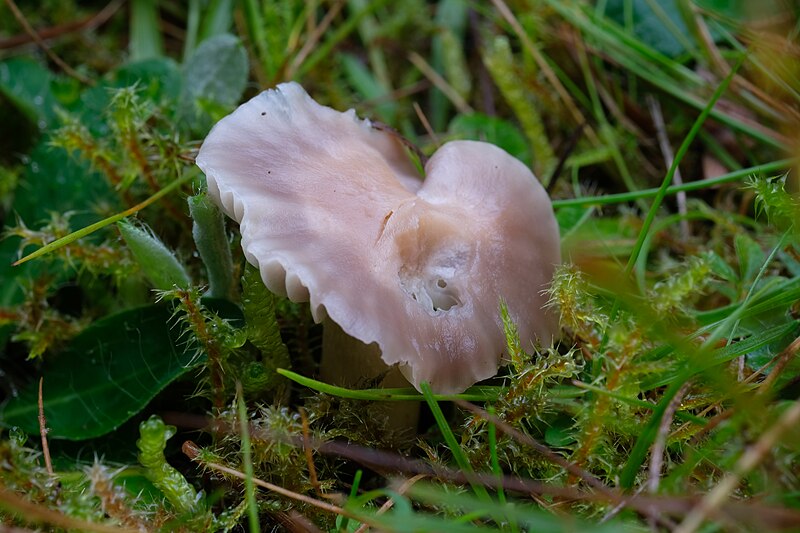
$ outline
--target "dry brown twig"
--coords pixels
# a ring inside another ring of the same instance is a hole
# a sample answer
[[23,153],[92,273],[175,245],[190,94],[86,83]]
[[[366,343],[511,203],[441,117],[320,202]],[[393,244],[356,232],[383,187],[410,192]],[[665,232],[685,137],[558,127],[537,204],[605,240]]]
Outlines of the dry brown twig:
[[[40,29],[36,32],[41,39],[46,40],[75,32],[87,31],[101,26],[113,16],[125,2],[125,0],[112,0],[101,10],[94,14],[79,20],[70,22],[47,28]],[[33,38],[30,34],[23,32],[23,33],[0,40],[0,49],[9,49],[35,42]]]
[[475,405],[463,400],[455,399],[454,403],[493,424],[501,431],[523,444],[532,448],[549,460],[585,482],[589,486],[621,502],[622,497],[617,497],[610,488],[599,479],[583,469],[554,452],[531,437],[521,432],[498,417],[486,411]]
[[317,526],[310,521],[307,517],[296,511],[290,511],[287,513],[280,513],[276,515],[281,524],[285,527],[292,533],[324,533]]
[[469,114],[474,111],[467,101],[463,98],[449,82],[443,77],[420,55],[415,52],[411,52],[408,56],[409,61],[437,88],[447,97],[460,113],[465,114]]
[[43,377],[40,377],[38,392],[38,407],[39,413],[38,417],[43,453],[46,469],[50,476],[54,475],[47,437],[48,430],[46,426],[46,419],[44,415],[43,396]]
[[800,336],[791,343],[779,354],[772,370],[760,385],[757,394],[765,394],[769,392],[783,370],[800,349]]
[[[287,489],[283,487],[265,481],[255,477],[251,478],[255,485],[276,493],[296,501],[302,502],[315,507],[319,509],[356,520],[363,521],[363,517],[357,516],[343,508]],[[247,480],[247,475],[242,472],[218,463],[202,461],[200,459],[200,447],[191,441],[185,441],[182,447],[183,453],[191,460],[197,462],[206,468],[243,480]]]
[[438,148],[441,144],[429,121],[421,108],[416,101],[413,104],[413,108],[423,127],[430,138],[437,147]]
[[[588,123],[572,97],[553,70],[544,58],[516,17],[503,0],[492,0],[492,2],[520,40],[524,48],[532,57],[541,71],[556,91],[577,124]],[[601,144],[595,132],[591,127],[587,126],[586,130],[587,136],[595,145]]]
[[[319,453],[352,460],[384,476],[397,473],[407,476],[421,474],[444,481],[459,484],[480,484],[492,490],[502,489],[528,496],[542,495],[561,500],[616,504],[655,519],[668,527],[671,523],[669,516],[685,516],[699,501],[697,497],[648,496],[630,495],[608,486],[587,472],[580,476],[589,485],[596,484],[595,491],[587,491],[574,487],[505,475],[499,477],[493,473],[467,473],[389,452],[336,441],[322,441],[311,438],[311,444]],[[786,528],[785,524],[795,524],[800,522],[800,513],[791,509],[744,502],[722,501],[722,512],[732,520],[748,524],[757,524],[764,528]],[[234,433],[238,429],[220,421],[209,421],[205,417],[164,412],[163,418],[169,423],[219,433]],[[250,434],[262,440],[274,440],[296,446],[302,446],[302,437],[290,438],[278,438],[266,430],[254,428]],[[331,513],[341,508],[303,495],[297,495],[302,497],[297,499],[318,507],[316,503],[324,504]],[[276,492],[291,497],[297,494],[277,486]],[[184,453],[191,457],[200,451],[194,444],[194,452],[185,450],[188,443],[184,445]],[[270,489],[275,486],[262,481],[254,481],[257,485]],[[567,461],[542,445],[536,443],[559,460]],[[241,479],[247,477],[243,473],[230,474]],[[580,469],[574,465],[569,465],[570,470]],[[363,516],[354,518],[366,523]]]
[[686,382],[678,391],[668,405],[662,416],[657,435],[652,447],[647,486],[648,492],[655,494],[658,490],[666,444],[671,424],[675,413],[679,408],[684,397],[691,386],[691,382]]
[[777,420],[759,439],[756,443],[746,450],[734,466],[731,472],[726,475],[711,492],[705,495],[702,499],[686,516],[674,533],[693,533],[698,530],[704,521],[724,505],[743,477],[764,459],[770,452],[784,433],[789,430],[795,428],[800,421],[800,400],[796,400],[789,408],[785,410]]
[[[665,122],[659,101],[653,95],[648,94],[646,99],[656,131],[658,143],[664,159],[665,171],[668,171],[672,165],[674,158],[674,153],[667,134]],[[676,194],[676,198],[679,214],[685,216],[687,212],[687,197],[685,192],[681,191]],[[683,218],[680,221],[680,231],[684,244],[688,242],[689,236],[689,224],[687,219]],[[677,186],[682,184],[683,182],[679,168],[676,167],[673,177],[673,184]]]
[[13,0],[5,0],[6,4],[9,8],[16,19],[24,30],[51,60],[68,75],[78,80],[82,83],[89,85],[94,85],[94,81],[78,72],[65,62],[56,54],[55,54],[33,28],[27,20],[24,15]]
[[[758,386],[756,394],[761,395],[769,392],[782,371],[800,349],[800,337],[798,337],[783,350],[770,359],[770,360],[741,381],[743,385],[749,384],[766,372],[766,370],[772,366],[772,370],[762,382]],[[709,420],[707,424],[697,433],[693,437],[692,441],[695,442],[701,437],[707,434],[735,413],[736,407],[730,407],[722,411]],[[705,408],[698,416],[703,417],[718,405],[716,403]],[[692,422],[686,422],[673,433],[674,436],[685,430]]]
[[303,447],[308,466],[310,482],[311,482],[312,486],[319,497],[323,497],[323,495],[314,464],[313,457],[313,450],[310,438],[308,418],[304,408],[298,408],[301,417],[303,436]]
[[307,37],[303,46],[300,50],[294,57],[286,70],[286,79],[292,79],[296,74],[302,64],[307,58],[316,45],[318,44],[320,39],[344,6],[345,4],[344,0],[337,0],[328,10],[318,25],[316,25]]
[[68,516],[57,510],[48,508],[30,501],[19,495],[0,486],[0,505],[5,511],[9,511],[29,524],[46,524],[60,528],[99,533],[139,533],[138,530],[115,526],[94,523]]

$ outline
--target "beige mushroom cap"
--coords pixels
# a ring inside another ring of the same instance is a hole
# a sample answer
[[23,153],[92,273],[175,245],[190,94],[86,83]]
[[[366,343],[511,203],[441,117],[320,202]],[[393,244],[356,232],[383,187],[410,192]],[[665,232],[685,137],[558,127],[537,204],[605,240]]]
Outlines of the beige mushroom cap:
[[220,121],[205,140],[196,161],[207,177],[209,192],[229,215],[240,223],[243,250],[249,262],[258,267],[267,287],[296,301],[310,300],[313,317],[321,321],[325,313],[347,333],[365,343],[377,343],[387,364],[397,363],[414,387],[426,380],[437,393],[455,393],[496,374],[506,347],[498,303],[503,298],[524,342],[539,339],[548,344],[558,328],[554,315],[543,310],[546,288],[560,259],[558,229],[547,194],[528,168],[500,148],[483,142],[457,141],[444,144],[426,164],[424,183],[397,140],[390,134],[374,129],[368,121],[358,119],[353,110],[344,113],[316,104],[297,83],[287,83],[260,94]]

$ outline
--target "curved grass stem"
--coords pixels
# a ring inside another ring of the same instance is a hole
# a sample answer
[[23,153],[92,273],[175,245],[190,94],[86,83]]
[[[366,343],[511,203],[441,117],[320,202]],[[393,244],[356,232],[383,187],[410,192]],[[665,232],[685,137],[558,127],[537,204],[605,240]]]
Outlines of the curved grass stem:
[[181,186],[193,179],[194,175],[190,173],[176,180],[143,201],[128,209],[71,233],[48,244],[12,263],[13,266],[18,266],[28,261],[35,259],[69,244],[94,232],[107,226],[115,223],[147,207]]

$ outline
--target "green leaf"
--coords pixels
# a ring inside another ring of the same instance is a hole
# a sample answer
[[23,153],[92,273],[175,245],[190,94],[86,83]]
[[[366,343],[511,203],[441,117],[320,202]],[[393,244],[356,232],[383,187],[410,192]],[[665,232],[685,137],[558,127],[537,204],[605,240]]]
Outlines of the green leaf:
[[187,60],[184,69],[184,77],[180,103],[179,118],[186,121],[186,126],[193,131],[205,131],[210,128],[214,120],[222,117],[211,117],[204,108],[231,108],[239,101],[246,85],[249,69],[247,55],[239,39],[229,34],[222,34],[203,41]]
[[167,291],[175,287],[182,288],[187,288],[191,285],[191,281],[185,269],[175,256],[149,229],[137,227],[124,221],[116,223],[125,241],[144,274],[156,289]]
[[[181,339],[181,329],[174,326],[171,309],[163,303],[125,311],[105,318],[90,326],[72,340],[65,352],[47,362],[41,372],[44,378],[43,393],[44,411],[51,438],[81,440],[102,435],[115,429],[141,410],[159,392],[174,380],[201,362],[196,350]],[[37,397],[38,380],[34,380],[15,397],[0,408],[0,424],[6,427],[18,426],[30,434],[39,433]]]
[[136,96],[144,101],[149,101],[157,107],[161,105],[167,108],[174,108],[180,94],[182,77],[178,65],[171,59],[162,57],[133,62],[122,66],[109,74],[98,84],[81,92],[79,100],[65,107],[97,138],[102,138],[112,133],[107,119],[109,107],[117,89],[125,88],[136,85]]
[[26,154],[35,143],[40,133],[55,121],[54,107],[55,101],[51,89],[51,74],[41,65],[35,61],[23,59],[13,59],[0,63],[0,123],[14,126],[0,129],[0,164],[18,163],[20,154]]
[[558,424],[560,425],[548,427],[545,431],[545,441],[549,446],[556,447],[567,447],[575,443],[576,439],[574,430],[570,425],[566,425]]
[[15,194],[13,210],[28,226],[36,226],[49,219],[52,212],[64,213],[71,212],[70,228],[78,228],[96,222],[100,217],[96,214],[98,204],[105,204],[115,210],[118,205],[118,199],[111,186],[96,172],[90,169],[88,163],[69,157],[64,149],[51,146],[48,138],[42,138],[31,152]]
[[734,269],[721,257],[715,251],[707,251],[705,255],[709,262],[713,274],[726,281],[732,282],[737,280],[738,276]]
[[40,63],[26,58],[15,58],[0,63],[0,92],[23,110],[30,119],[34,120],[39,128],[43,129],[51,125],[55,118],[55,101],[51,89],[52,74]]
[[[137,96],[157,104],[166,101],[175,101],[179,97],[181,84],[181,74],[179,66],[170,58],[165,57],[145,60],[124,65],[111,73],[105,84],[109,88],[121,88],[137,85]],[[109,99],[113,92],[106,89],[106,94]]]
[[555,213],[563,241],[571,233],[578,230],[581,226],[589,220],[594,212],[594,208],[581,206],[568,206],[559,210]]
[[637,38],[661,53],[669,57],[674,57],[682,54],[696,47],[688,37],[689,31],[682,18],[676,0],[671,0],[654,2],[650,0],[609,0],[606,5],[606,15],[623,27],[628,27]]
[[458,115],[449,123],[448,132],[463,139],[485,141],[500,147],[513,156],[529,166],[531,162],[531,156],[527,141],[519,129],[509,121],[479,113],[474,113],[466,115]]

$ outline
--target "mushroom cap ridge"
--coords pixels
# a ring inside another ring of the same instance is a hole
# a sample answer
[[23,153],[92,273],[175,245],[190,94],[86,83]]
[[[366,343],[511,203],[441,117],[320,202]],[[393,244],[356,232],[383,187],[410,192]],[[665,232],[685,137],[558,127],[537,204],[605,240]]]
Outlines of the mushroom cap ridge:
[[426,380],[437,393],[456,393],[495,374],[506,347],[498,307],[503,297],[524,343],[538,338],[547,343],[557,330],[555,317],[542,309],[546,301],[544,291],[560,258],[558,229],[548,196],[529,169],[497,146],[476,141],[454,141],[444,144],[426,164],[424,183],[394,136],[372,128],[369,121],[358,119],[352,110],[342,113],[315,103],[296,82],[261,93],[220,121],[205,140],[196,161],[207,177],[209,193],[240,226],[243,250],[248,261],[257,266],[268,288],[295,301],[310,300],[313,317],[320,321],[326,312],[346,333],[366,343],[378,342],[386,364],[398,363],[414,387]]

